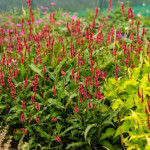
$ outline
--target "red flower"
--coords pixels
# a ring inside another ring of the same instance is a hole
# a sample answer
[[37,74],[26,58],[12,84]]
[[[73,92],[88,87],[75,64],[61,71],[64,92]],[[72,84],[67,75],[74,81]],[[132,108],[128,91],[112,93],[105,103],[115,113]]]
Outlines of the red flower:
[[58,62],[60,62],[64,59],[62,57],[58,57]]
[[38,110],[40,109],[39,104],[40,103],[36,102],[36,107],[35,105],[37,111]]
[[75,79],[75,71],[76,70],[72,69],[72,79]]
[[138,97],[141,98],[141,93],[140,95],[139,86],[138,88]]
[[103,95],[101,95],[101,91],[97,91],[96,96],[97,99],[102,99],[103,97]]
[[27,87],[28,83],[27,77],[26,76],[24,83],[24,87]]
[[74,109],[75,113],[78,113],[79,111],[78,107],[76,105]]
[[24,123],[24,114],[21,113],[20,115],[21,119],[21,122]]
[[66,73],[63,71],[61,71],[62,76],[65,77]]
[[53,90],[53,96],[56,96],[56,89],[54,85]]
[[52,119],[53,122],[56,122],[56,118],[54,116]]
[[60,137],[57,136],[56,139],[57,142],[60,142],[61,141]]
[[92,109],[92,105],[90,101],[88,103],[88,108],[89,110]]
[[31,98],[30,102],[31,100],[31,103],[34,103],[34,95],[32,95]]
[[26,135],[27,133],[27,132],[24,128],[20,129],[22,130],[22,133]]
[[26,107],[24,99],[21,106],[22,109],[25,109]]
[[45,68],[44,66],[43,71],[46,72],[47,70],[46,66]]
[[40,120],[37,116],[36,118],[36,122],[39,123],[40,121]]

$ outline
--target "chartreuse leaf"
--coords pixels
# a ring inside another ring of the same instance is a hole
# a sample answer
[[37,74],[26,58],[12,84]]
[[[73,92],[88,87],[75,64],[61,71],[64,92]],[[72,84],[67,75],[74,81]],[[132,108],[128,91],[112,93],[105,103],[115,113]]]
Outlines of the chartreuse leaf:
[[86,140],[88,133],[91,129],[91,128],[96,127],[96,124],[90,124],[92,125],[88,125],[85,131],[84,136],[85,140]]
[[114,136],[115,137],[123,133],[128,132],[131,126],[129,126],[130,122],[130,120],[125,120],[127,121],[124,121],[122,125],[118,127]]
[[134,149],[139,150],[140,150],[139,146],[137,145],[139,144],[134,144],[130,146],[126,149],[129,150],[136,150]]
[[87,143],[85,142],[75,142],[77,143],[72,143],[67,145],[66,149],[70,149],[80,147],[85,144]]
[[117,109],[124,104],[122,100],[120,99],[115,99],[117,100],[113,100],[112,105],[112,109],[115,110]]
[[133,72],[132,70],[132,79],[137,80],[138,76],[139,77],[141,69],[141,66],[137,68],[134,68]]
[[147,61],[146,59],[144,60],[145,62],[146,67],[150,67],[149,61]]
[[32,64],[28,66],[31,68],[32,72],[33,71],[40,75],[42,78],[43,76],[40,69],[34,64]]

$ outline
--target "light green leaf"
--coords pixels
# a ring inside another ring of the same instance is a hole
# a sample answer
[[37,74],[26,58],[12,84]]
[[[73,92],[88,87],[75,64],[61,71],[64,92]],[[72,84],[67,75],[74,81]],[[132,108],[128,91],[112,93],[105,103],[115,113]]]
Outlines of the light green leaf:
[[34,64],[32,64],[28,66],[32,69],[30,70],[32,70],[37,73],[42,77],[43,77],[43,76],[40,69]]
[[20,68],[21,75],[21,79],[23,79],[26,72],[26,70],[23,64],[21,64],[21,70]]

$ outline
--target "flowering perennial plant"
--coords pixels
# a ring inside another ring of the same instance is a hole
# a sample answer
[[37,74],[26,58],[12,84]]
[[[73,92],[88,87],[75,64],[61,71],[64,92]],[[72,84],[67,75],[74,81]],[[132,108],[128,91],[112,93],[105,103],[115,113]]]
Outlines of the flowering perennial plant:
[[[122,125],[122,117],[126,116],[124,110],[135,111],[129,106],[125,109],[121,105],[126,94],[130,91],[124,87],[118,88],[127,76],[131,79],[135,78],[134,70],[140,65],[144,66],[145,60],[150,61],[150,47],[148,29],[135,16],[132,8],[126,9],[122,2],[119,13],[112,12],[112,1],[109,0],[109,7],[106,16],[99,17],[99,7],[96,7],[95,14],[92,15],[87,22],[75,14],[71,16],[67,13],[54,12],[50,13],[43,12],[43,18],[38,18],[32,9],[30,0],[27,0],[29,15],[22,15],[21,21],[11,22],[9,26],[2,24],[0,27],[0,112],[0,120],[2,125],[9,123],[10,128],[14,130],[13,141],[19,143],[28,142],[29,149],[39,148],[43,147],[49,149],[93,149],[97,150],[104,147],[108,149],[122,149],[128,146],[119,127]],[[136,91],[136,97],[144,109],[140,108],[146,117],[144,129],[148,132],[150,128],[150,120],[149,116],[150,106],[150,102],[145,100],[149,98],[149,94],[145,89],[143,85],[137,83],[135,87]],[[118,14],[122,23],[114,23],[113,18]],[[148,84],[150,80],[149,73],[149,67],[147,67],[147,78],[146,83]],[[115,106],[113,103],[117,96],[119,102]],[[48,7],[40,6],[41,10],[48,10]],[[128,90],[127,93],[119,94],[124,90]],[[117,91],[113,88],[117,85]],[[134,88],[129,85],[129,89]],[[51,5],[55,5],[54,1]],[[119,130],[115,131],[116,127]]]

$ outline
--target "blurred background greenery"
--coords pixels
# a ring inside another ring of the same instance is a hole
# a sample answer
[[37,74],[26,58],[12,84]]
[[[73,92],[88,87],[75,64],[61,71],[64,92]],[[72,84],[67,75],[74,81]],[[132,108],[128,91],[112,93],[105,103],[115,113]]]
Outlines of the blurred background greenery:
[[[85,10],[90,9],[95,9],[96,6],[98,6],[103,10],[107,9],[109,4],[109,0],[32,0],[32,7],[35,8],[42,6],[47,7],[51,10],[57,9],[61,9],[65,11],[77,12],[81,13],[85,13]],[[141,15],[145,15],[150,16],[150,0],[112,0],[113,9],[116,9],[118,5],[120,2],[129,3],[131,7],[133,7],[135,15],[136,14],[141,13]],[[22,6],[27,7],[26,2],[26,0],[0,0],[0,12],[3,12],[15,9],[21,10]],[[51,6],[50,4],[51,2],[55,2],[56,4],[55,6]]]

